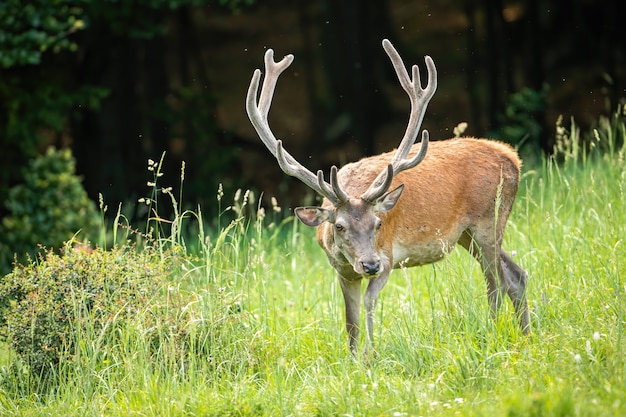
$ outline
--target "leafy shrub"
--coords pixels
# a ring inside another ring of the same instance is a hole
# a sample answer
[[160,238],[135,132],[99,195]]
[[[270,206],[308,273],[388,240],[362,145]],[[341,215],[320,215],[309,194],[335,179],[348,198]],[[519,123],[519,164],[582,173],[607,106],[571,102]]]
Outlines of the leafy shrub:
[[75,173],[75,162],[70,150],[57,150],[50,148],[47,153],[32,160],[23,174],[24,183],[11,188],[6,206],[11,214],[3,219],[0,225],[0,273],[7,272],[15,253],[20,261],[24,261],[26,255],[35,256],[39,245],[52,248],[58,248],[71,239],[80,230],[84,238],[95,237],[99,227],[99,218],[95,203],[88,198],[79,178]]
[[[117,364],[141,359],[154,366],[171,367],[164,372],[180,375],[192,366],[211,367],[216,375],[232,369],[258,365],[263,346],[254,343],[256,318],[242,308],[240,297],[228,290],[228,284],[217,286],[205,281],[206,288],[198,292],[182,290],[180,282],[174,283],[170,278],[185,281],[183,265],[193,266],[187,257],[174,250],[164,252],[150,248],[141,250],[134,246],[107,250],[99,249],[72,248],[68,248],[63,255],[50,251],[25,265],[18,265],[0,280],[0,337],[17,356],[8,371],[0,368],[0,383],[12,386],[17,379],[31,388],[51,387],[50,383],[78,373],[93,375],[110,366],[111,357]],[[186,273],[188,279],[201,278],[202,270],[197,269]]]
[[499,127],[488,135],[518,146],[528,143],[538,148],[539,146],[543,128],[541,121],[537,119],[537,115],[542,113],[545,109],[547,93],[547,87],[540,90],[534,90],[529,88],[525,88],[509,96],[503,113],[498,116]]
[[167,275],[167,268],[158,257],[149,251],[140,251],[133,247],[104,250],[68,249],[64,255],[58,255],[50,251],[37,262],[32,261],[27,266],[19,265],[0,282],[0,334],[34,375],[46,376],[64,359],[70,359],[76,350],[77,336],[87,333],[102,336],[130,317],[134,317],[157,296]]

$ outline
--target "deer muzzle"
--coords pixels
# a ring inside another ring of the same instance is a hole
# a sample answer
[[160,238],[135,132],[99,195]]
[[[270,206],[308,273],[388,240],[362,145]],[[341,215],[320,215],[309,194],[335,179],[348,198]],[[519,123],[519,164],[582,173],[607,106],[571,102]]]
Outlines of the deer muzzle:
[[354,267],[355,272],[367,278],[374,278],[378,276],[383,270],[381,262],[379,256],[373,257],[361,258],[355,262]]

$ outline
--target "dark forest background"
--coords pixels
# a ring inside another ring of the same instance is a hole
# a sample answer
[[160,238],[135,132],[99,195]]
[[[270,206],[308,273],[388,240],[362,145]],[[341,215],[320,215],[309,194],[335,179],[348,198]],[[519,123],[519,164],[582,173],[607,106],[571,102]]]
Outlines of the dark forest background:
[[516,0],[371,0],[367,1],[195,0],[36,0],[27,2],[8,0],[0,4],[0,139],[0,218],[8,213],[5,204],[9,189],[22,181],[26,162],[49,147],[70,148],[77,162],[77,170],[90,197],[96,201],[100,192],[108,205],[116,208],[119,202],[133,204],[147,193],[147,161],[166,154],[162,184],[178,187],[182,160],[185,164],[184,203],[211,213],[219,183],[227,193],[252,187],[288,206],[302,200],[306,191],[299,182],[286,178],[256,135],[245,114],[244,100],[253,69],[262,67],[265,49],[274,48],[277,58],[293,52],[296,61],[280,79],[270,115],[273,130],[291,153],[313,171],[396,147],[404,130],[410,106],[382,49],[381,40],[388,37],[400,51],[406,65],[417,63],[424,69],[423,55],[432,55],[439,71],[439,88],[428,109],[423,127],[429,129],[433,140],[449,138],[458,122],[468,122],[467,135],[492,137],[515,144],[526,155],[552,152],[555,122],[560,114],[588,128],[599,115],[611,113],[626,93],[626,8],[624,0]]

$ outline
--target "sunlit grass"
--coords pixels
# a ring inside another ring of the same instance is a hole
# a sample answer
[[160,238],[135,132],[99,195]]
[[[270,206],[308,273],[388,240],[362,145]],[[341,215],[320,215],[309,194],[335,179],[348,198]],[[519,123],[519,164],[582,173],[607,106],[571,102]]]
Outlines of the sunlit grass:
[[394,416],[425,415],[592,416],[626,415],[626,262],[626,172],[623,149],[598,150],[599,146],[580,158],[565,155],[560,163],[550,160],[525,167],[519,193],[508,226],[504,247],[529,274],[529,297],[533,334],[522,336],[509,302],[494,321],[490,315],[483,276],[478,263],[460,247],[439,264],[395,271],[381,294],[376,317],[377,359],[365,363],[351,358],[344,329],[343,300],[335,274],[315,240],[314,231],[274,213],[261,211],[252,196],[240,194],[231,204],[220,194],[221,224],[215,233],[208,230],[200,210],[178,213],[180,222],[171,234],[166,224],[160,224],[163,248],[175,246],[187,254],[166,290],[183,301],[183,308],[163,311],[163,319],[185,324],[193,355],[183,352],[166,326],[159,328],[155,355],[154,339],[143,338],[141,314],[101,357],[103,339],[97,334],[82,333],[80,368],[73,364],[57,386],[45,391],[21,386],[6,369],[15,357],[7,349],[2,352],[3,373],[0,388],[0,415],[133,416],[379,415]]

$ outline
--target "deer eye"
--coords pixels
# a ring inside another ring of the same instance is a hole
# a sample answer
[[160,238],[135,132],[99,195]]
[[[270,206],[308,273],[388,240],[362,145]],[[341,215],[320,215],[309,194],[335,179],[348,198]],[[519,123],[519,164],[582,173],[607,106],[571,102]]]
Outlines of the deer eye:
[[335,224],[335,228],[338,232],[342,232],[345,231],[345,226],[343,224],[337,223]]

